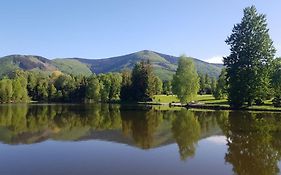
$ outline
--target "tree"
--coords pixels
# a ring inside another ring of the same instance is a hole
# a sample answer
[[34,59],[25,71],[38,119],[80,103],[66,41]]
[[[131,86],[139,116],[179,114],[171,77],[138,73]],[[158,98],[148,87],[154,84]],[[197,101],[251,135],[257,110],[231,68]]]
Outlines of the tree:
[[91,101],[95,101],[95,102],[100,100],[100,88],[101,90],[98,78],[94,75],[93,75],[88,78],[88,82],[86,86],[86,97],[91,103]]
[[13,88],[13,92],[12,99],[14,102],[21,102],[22,98],[23,90],[19,79],[14,79],[12,83]]
[[109,75],[110,74],[101,74],[96,77],[99,79],[100,85],[100,92],[101,100],[103,101],[107,101],[109,100],[109,96],[111,87],[111,79]]
[[162,90],[163,85],[162,80],[157,76],[155,76],[154,79],[153,83],[154,85],[154,94],[158,95],[162,94],[163,88]]
[[222,69],[221,73],[217,82],[217,84],[215,89],[213,95],[215,98],[216,99],[223,99],[227,97],[227,92],[226,77],[226,70],[224,69]]
[[113,73],[109,74],[109,75],[111,82],[111,86],[109,96],[109,100],[111,100],[118,99],[120,96],[121,85],[122,81],[122,77],[120,73]]
[[216,78],[212,77],[211,80],[210,89],[211,87],[211,92],[213,95],[216,88],[217,82]]
[[48,100],[48,81],[45,79],[40,79],[37,84],[36,89],[36,97],[35,99],[39,101],[44,101]]
[[273,45],[273,43],[269,35],[266,20],[266,16],[263,14],[259,14],[254,6],[244,9],[244,16],[242,19],[241,23],[235,25],[230,36],[227,38],[226,42],[230,47],[231,52],[229,56],[224,58],[224,64],[226,67],[228,83],[228,92],[229,102],[232,107],[238,108],[243,106],[246,101],[250,106],[255,99],[263,99],[269,92],[269,71],[272,60],[276,51]]
[[167,95],[173,94],[172,93],[172,82],[170,81],[164,81],[163,84],[163,93]]
[[205,75],[204,81],[205,79],[205,93],[207,94],[211,94],[212,93],[211,80],[211,79],[207,73]]
[[206,87],[205,82],[205,78],[201,73],[199,76],[199,82],[200,88],[199,92],[201,95],[205,94],[205,89]]
[[153,95],[155,95],[155,90],[154,92],[155,87],[154,82],[155,76],[153,72],[152,66],[149,61],[141,61],[141,62],[136,64],[133,69],[132,74],[132,92],[135,92],[133,93],[132,94],[132,100],[135,101],[147,101],[152,99]]
[[4,103],[9,103],[11,101],[13,93],[12,85],[12,81],[9,79],[6,78],[0,81],[0,104],[1,102]]
[[184,56],[179,57],[178,66],[176,73],[173,78],[172,85],[172,87],[173,93],[177,95],[181,102],[182,103],[186,103],[192,101],[196,96],[199,89],[199,80],[197,72],[193,62],[191,59],[188,59]]
[[273,90],[273,94],[274,98],[273,101],[273,105],[276,107],[280,107],[281,105],[281,58],[278,58],[274,60],[274,67],[271,78],[271,83]]
[[120,92],[120,99],[123,101],[131,101],[132,99],[132,87],[131,89],[132,85],[132,75],[130,70],[124,70],[122,73],[122,80]]
[[54,85],[53,84],[49,84],[48,87],[48,99],[49,101],[53,101],[56,100],[56,95],[57,91]]
[[111,101],[115,99],[118,99],[120,95],[120,92],[122,80],[122,76],[118,73],[110,73],[106,74],[102,74],[98,75],[98,78],[100,82],[101,88],[100,95],[101,93],[101,100],[104,101]]

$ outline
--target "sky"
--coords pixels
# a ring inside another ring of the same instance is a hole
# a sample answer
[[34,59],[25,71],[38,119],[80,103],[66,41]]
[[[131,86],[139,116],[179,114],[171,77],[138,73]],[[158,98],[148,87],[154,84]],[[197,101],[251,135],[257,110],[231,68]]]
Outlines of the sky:
[[151,50],[176,56],[183,54],[211,62],[220,62],[222,57],[229,54],[229,47],[225,43],[226,38],[230,35],[234,24],[239,23],[243,15],[243,9],[248,6],[255,5],[259,12],[266,14],[271,37],[277,50],[277,56],[281,56],[281,0],[214,0],[210,1],[204,0],[1,0],[0,5],[0,56],[15,54],[19,54],[40,55],[50,59],[55,58],[77,57],[86,58],[104,58],[122,55],[142,50]]

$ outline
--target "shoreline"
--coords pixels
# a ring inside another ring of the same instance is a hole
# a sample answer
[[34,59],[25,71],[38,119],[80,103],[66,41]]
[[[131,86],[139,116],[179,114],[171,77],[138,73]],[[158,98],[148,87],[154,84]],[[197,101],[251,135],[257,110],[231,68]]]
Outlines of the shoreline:
[[[223,111],[258,111],[263,112],[261,111],[268,112],[280,112],[281,114],[281,108],[276,108],[272,107],[268,108],[265,106],[255,106],[239,108],[233,108],[227,105],[209,104],[200,103],[198,104],[195,103],[193,104],[170,103],[152,102],[120,102],[114,101],[112,102],[96,102],[99,104],[112,104],[134,106],[142,105],[157,106],[169,106],[170,108],[175,107],[180,107],[188,109],[200,109],[204,110],[204,109],[208,110]],[[13,105],[85,105],[96,104],[94,103],[67,103],[59,102],[61,103],[36,102],[32,101],[34,102],[24,103],[0,103],[0,106]]]

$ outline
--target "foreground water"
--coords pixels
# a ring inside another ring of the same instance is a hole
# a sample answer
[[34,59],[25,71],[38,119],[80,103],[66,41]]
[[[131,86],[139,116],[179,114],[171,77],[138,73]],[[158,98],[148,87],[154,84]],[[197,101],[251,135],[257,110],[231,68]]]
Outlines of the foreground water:
[[150,107],[139,107],[110,105],[1,105],[0,110],[0,175],[49,175],[96,174],[100,175],[107,174],[161,175],[204,174],[239,174],[268,175],[280,173],[281,147],[281,115],[277,113],[260,113],[215,111],[162,110]]

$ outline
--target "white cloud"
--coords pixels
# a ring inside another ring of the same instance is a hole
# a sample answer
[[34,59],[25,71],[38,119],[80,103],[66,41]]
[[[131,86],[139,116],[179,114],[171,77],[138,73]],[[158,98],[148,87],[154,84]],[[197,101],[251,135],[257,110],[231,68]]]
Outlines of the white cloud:
[[208,59],[205,60],[206,62],[211,63],[221,63],[222,65],[223,61],[223,56],[216,56],[212,57]]
[[215,144],[221,145],[225,145],[227,142],[226,137],[224,136],[212,136],[207,138],[206,139],[206,140]]

